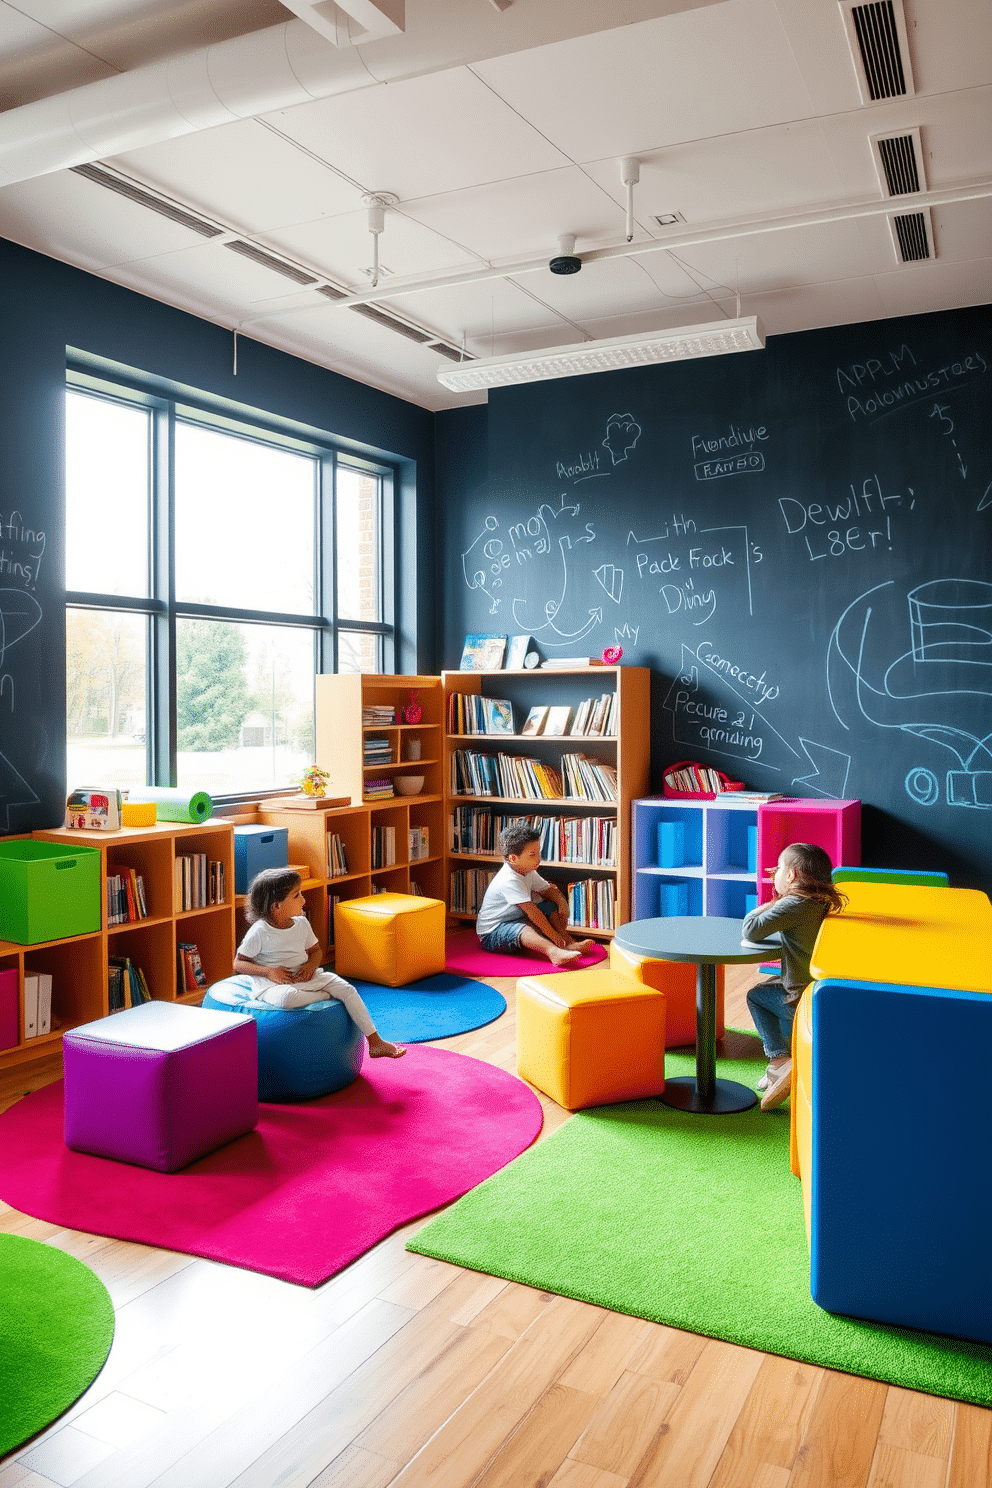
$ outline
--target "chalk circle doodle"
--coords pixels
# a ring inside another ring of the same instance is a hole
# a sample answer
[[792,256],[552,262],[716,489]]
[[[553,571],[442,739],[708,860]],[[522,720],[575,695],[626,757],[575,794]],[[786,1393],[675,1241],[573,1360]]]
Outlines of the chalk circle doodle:
[[[992,810],[992,731],[983,735],[943,721],[942,714],[947,705],[975,698],[976,717],[992,695],[992,583],[957,578],[926,581],[907,593],[909,649],[894,658],[884,639],[901,609],[893,580],[874,587],[855,599],[842,613],[828,643],[826,666],[827,692],[835,718],[847,730],[851,729],[839,709],[853,705],[866,721],[880,728],[895,729],[950,750],[961,768],[947,771],[945,784],[947,805]],[[938,775],[923,765],[912,768],[904,782],[907,793],[916,804],[931,805],[934,786],[939,790]]]
[[[492,515],[485,517],[484,528],[461,555],[463,576],[468,589],[485,588],[486,576],[484,569],[474,566],[480,560],[469,557],[480,542],[484,542],[483,556],[488,557],[488,550],[493,540],[487,535],[495,532],[498,528],[498,519]],[[502,546],[500,542],[499,547],[501,552]]]
[[933,806],[940,798],[940,784],[937,776],[930,769],[917,766],[908,772],[904,784],[908,795],[919,804],[925,806]]
[[606,436],[601,444],[610,452],[613,467],[624,462],[636,445],[642,431],[630,413],[611,414],[607,423]]

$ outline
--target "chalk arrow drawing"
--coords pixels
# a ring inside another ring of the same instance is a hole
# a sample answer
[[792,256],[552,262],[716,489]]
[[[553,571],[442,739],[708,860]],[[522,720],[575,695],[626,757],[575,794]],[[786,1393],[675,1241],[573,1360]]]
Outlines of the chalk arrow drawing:
[[619,604],[622,594],[624,575],[624,571],[611,564],[605,564],[594,571],[594,576],[609,596],[615,603]]
[[34,805],[39,802],[39,797],[4,756],[0,754],[0,818],[2,818],[4,831],[10,831],[10,810],[18,806]]
[[850,755],[799,736],[799,742],[813,767],[812,772],[804,776],[793,777],[792,785],[804,785],[810,790],[829,798],[844,799],[851,762]]

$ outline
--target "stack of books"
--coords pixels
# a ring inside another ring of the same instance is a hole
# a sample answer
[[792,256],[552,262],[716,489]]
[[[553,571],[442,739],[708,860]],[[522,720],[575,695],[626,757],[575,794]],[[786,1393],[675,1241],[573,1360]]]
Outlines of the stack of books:
[[371,866],[373,870],[396,865],[396,840],[395,827],[390,825],[384,826],[371,826],[370,833]]
[[589,879],[568,885],[567,897],[569,908],[569,926],[576,928],[611,930],[615,928],[615,915],[613,886],[610,881]]
[[507,799],[559,799],[564,795],[560,773],[542,761],[524,756],[498,754],[491,755],[466,751],[455,751],[451,757],[451,788],[454,795],[497,797]]
[[366,766],[392,764],[392,747],[388,738],[375,736],[369,736],[363,740],[363,761]]
[[605,737],[614,735],[616,722],[616,693],[606,693],[599,697],[586,699],[577,706],[570,731],[571,736],[577,735]]
[[396,725],[396,708],[391,705],[376,704],[363,706],[362,715],[363,726],[381,727]]
[[495,875],[494,870],[472,869],[460,869],[451,873],[450,888],[451,899],[450,904],[451,912],[457,914],[477,915],[487,888]]
[[364,783],[364,800],[371,801],[392,797],[394,793],[393,779],[383,778],[384,779],[369,780]]
[[429,857],[430,853],[429,838],[429,828],[425,826],[412,826],[409,830],[409,858],[411,862]]
[[208,859],[205,853],[177,855],[174,865],[176,900],[181,911],[205,907],[226,902],[224,862]]
[[509,700],[488,698],[480,695],[453,693],[448,697],[447,726],[448,734],[514,734],[513,710]]

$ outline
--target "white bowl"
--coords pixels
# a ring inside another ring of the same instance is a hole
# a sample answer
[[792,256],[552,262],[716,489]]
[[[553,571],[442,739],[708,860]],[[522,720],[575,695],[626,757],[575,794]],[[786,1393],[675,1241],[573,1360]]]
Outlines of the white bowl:
[[411,796],[418,794],[423,788],[425,779],[424,775],[399,775],[394,778],[394,786],[398,795]]

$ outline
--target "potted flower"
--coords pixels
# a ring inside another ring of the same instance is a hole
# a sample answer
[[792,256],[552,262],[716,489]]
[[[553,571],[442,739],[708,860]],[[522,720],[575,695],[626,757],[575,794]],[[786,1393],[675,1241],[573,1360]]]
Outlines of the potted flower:
[[328,772],[314,764],[306,769],[300,778],[299,783],[303,794],[312,798],[319,798],[325,795],[330,776]]

